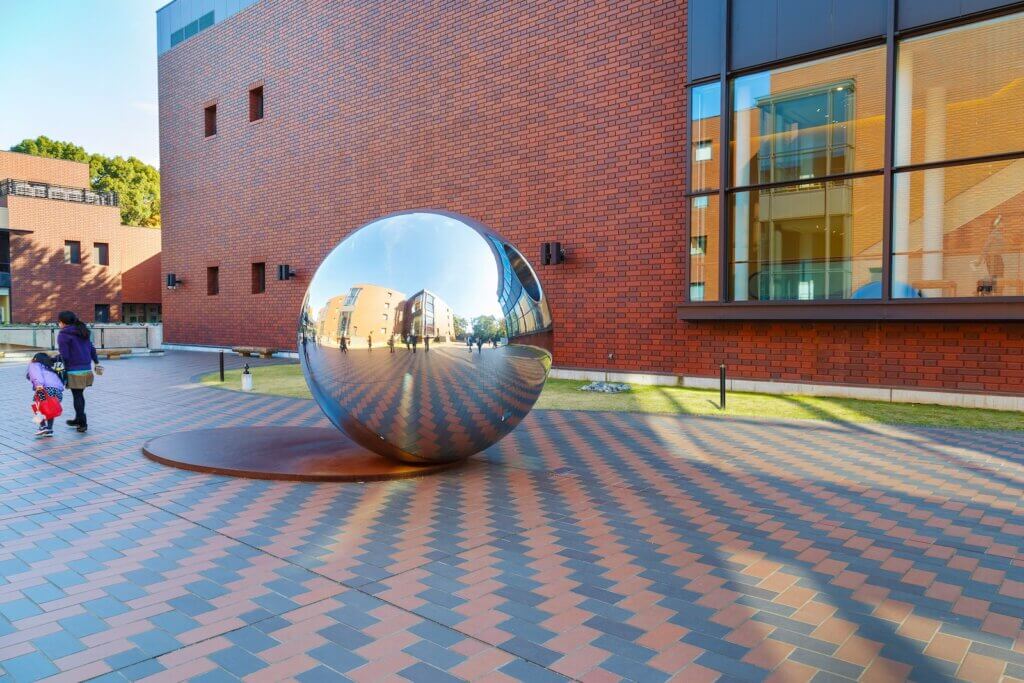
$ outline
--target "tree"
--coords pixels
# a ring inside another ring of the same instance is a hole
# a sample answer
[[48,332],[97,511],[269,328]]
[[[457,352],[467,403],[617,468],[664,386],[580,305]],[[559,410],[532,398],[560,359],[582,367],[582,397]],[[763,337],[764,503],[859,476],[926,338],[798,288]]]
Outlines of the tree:
[[458,316],[453,316],[453,322],[454,334],[456,339],[464,339],[466,334],[468,323],[465,318]]
[[84,148],[69,142],[55,141],[43,135],[33,139],[27,139],[11,147],[11,151],[44,157],[89,163],[91,187],[96,192],[117,192],[119,196],[122,222],[127,225],[146,226],[160,226],[160,178],[158,169],[134,157],[109,157],[99,154],[88,154]]
[[497,319],[492,315],[484,315],[475,317],[472,322],[473,328],[473,336],[479,338],[490,339],[500,334],[500,330]]

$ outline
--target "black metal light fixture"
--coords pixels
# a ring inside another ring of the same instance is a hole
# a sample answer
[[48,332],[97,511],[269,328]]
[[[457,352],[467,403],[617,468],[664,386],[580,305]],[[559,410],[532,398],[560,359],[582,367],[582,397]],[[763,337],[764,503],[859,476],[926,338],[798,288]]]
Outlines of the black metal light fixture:
[[286,281],[296,277],[296,273],[292,270],[290,266],[286,264],[282,264],[277,266],[277,279],[280,281]]
[[565,261],[565,252],[560,242],[546,242],[542,244],[540,263],[543,265],[559,265]]
[[166,285],[167,289],[172,290],[183,284],[183,280],[177,278],[176,274],[172,273],[168,273],[166,277]]

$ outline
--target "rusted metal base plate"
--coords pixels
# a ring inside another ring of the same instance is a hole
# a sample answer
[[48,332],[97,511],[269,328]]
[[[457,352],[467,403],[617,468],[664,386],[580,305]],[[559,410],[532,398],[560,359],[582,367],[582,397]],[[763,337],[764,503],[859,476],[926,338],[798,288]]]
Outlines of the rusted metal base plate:
[[303,481],[367,481],[399,479],[426,475],[462,465],[464,461],[431,465],[410,465],[389,460],[354,443],[338,430],[323,428],[277,427],[237,427],[182,432],[159,437],[146,443],[142,450],[147,458],[166,465],[194,471],[260,479]]

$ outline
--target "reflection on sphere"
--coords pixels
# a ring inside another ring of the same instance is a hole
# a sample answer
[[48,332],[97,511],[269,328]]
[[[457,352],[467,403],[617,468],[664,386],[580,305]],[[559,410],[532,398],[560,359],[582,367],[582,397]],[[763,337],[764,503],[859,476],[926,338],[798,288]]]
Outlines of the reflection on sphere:
[[550,311],[537,275],[519,251],[487,229],[465,218],[441,213],[411,212],[384,217],[359,229],[330,252],[316,272],[304,299],[298,330],[301,365],[313,397],[332,423],[361,445],[384,456],[410,463],[436,463],[463,459],[494,444],[513,429],[533,407],[551,367],[552,329]]

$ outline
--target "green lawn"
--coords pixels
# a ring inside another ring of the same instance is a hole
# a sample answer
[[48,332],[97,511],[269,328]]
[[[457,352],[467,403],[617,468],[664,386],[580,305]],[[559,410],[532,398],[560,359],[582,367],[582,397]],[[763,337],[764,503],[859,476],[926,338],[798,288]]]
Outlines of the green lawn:
[[[635,385],[632,392],[621,394],[604,394],[578,391],[585,382],[549,379],[536,405],[536,409],[611,411],[767,418],[808,419],[849,422],[989,429],[1024,430],[1024,415],[1014,412],[830,398],[732,392],[728,394],[726,411],[718,410],[718,391]],[[311,398],[297,363],[252,368],[254,386],[257,392],[293,397]],[[236,390],[240,388],[240,370],[226,371],[226,381],[222,386],[216,372],[201,377],[202,384]]]

